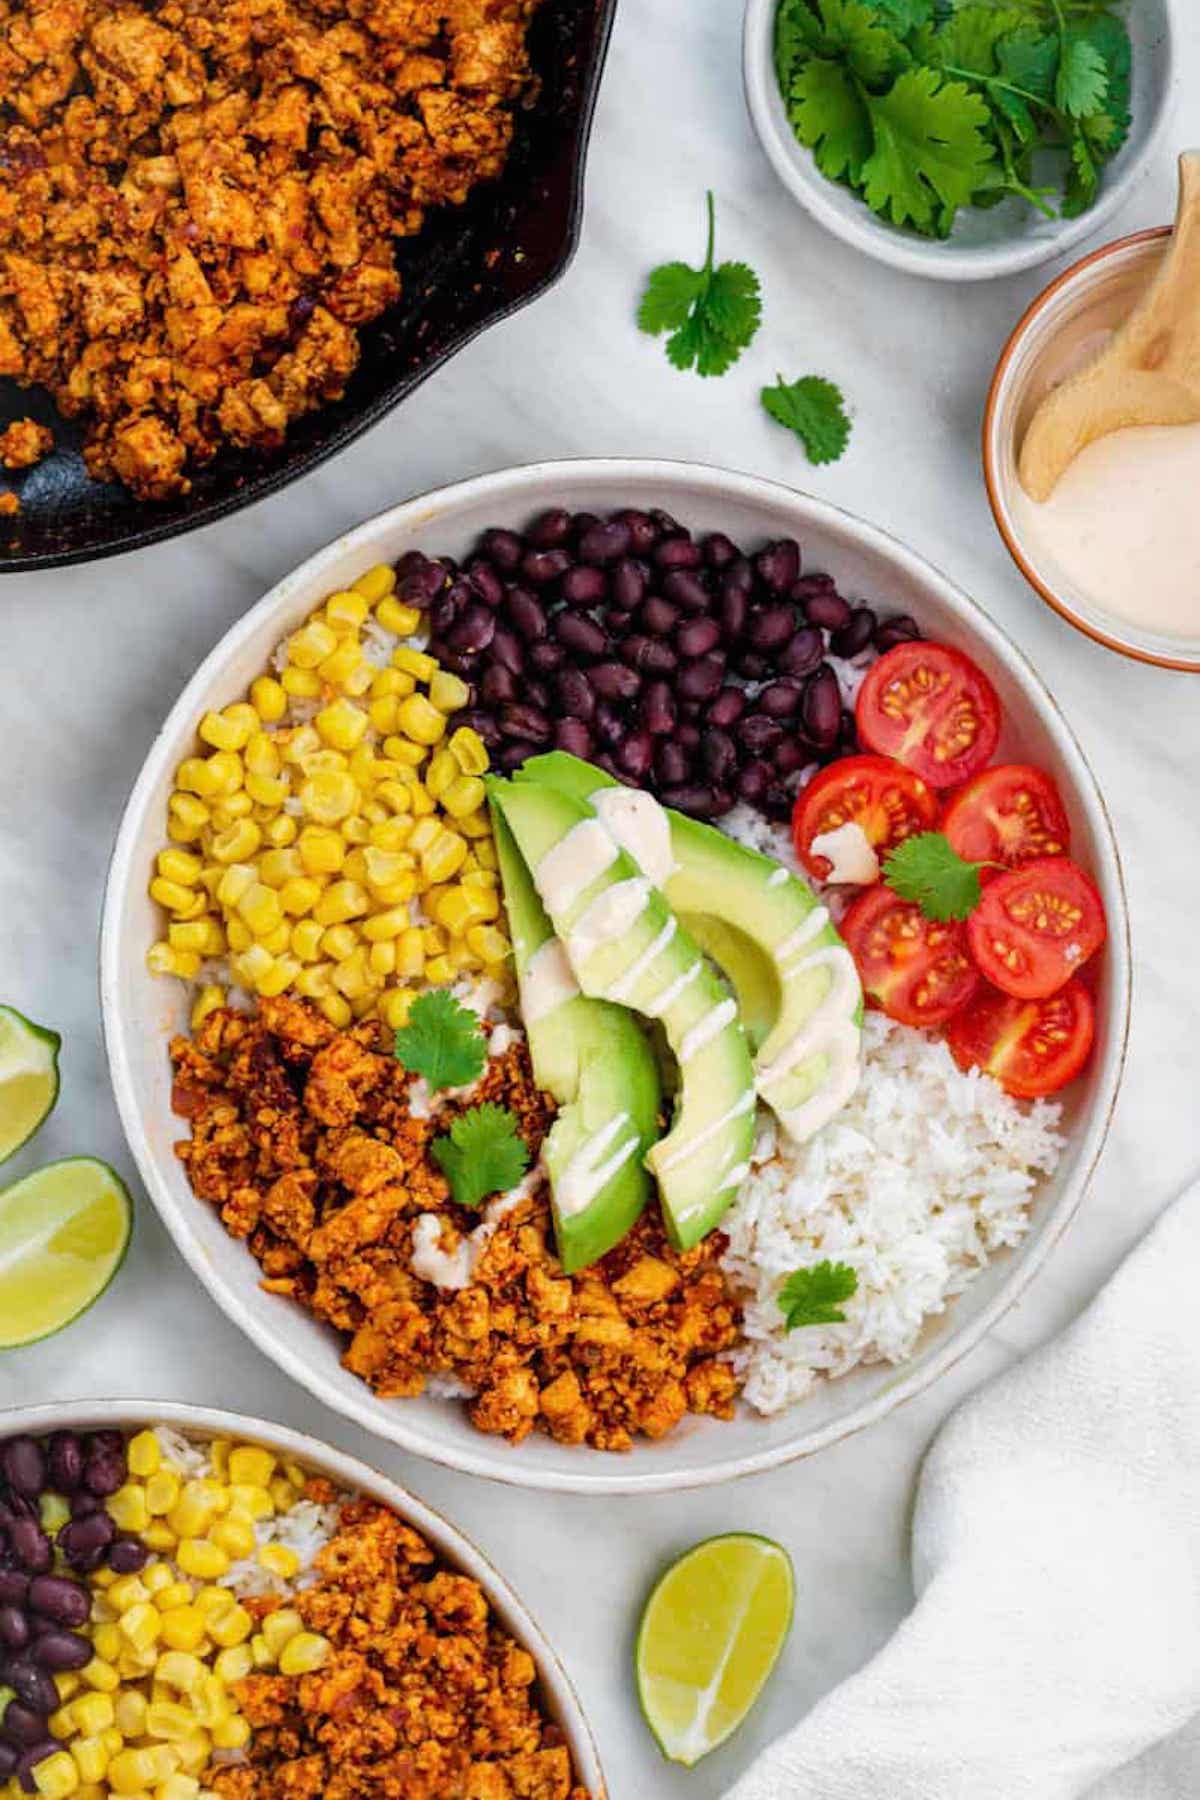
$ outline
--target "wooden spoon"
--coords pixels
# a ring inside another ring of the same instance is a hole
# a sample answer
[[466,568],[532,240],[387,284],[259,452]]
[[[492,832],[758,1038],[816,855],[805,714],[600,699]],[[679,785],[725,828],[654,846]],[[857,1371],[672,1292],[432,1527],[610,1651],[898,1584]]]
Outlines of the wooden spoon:
[[1047,500],[1070,463],[1089,443],[1125,427],[1200,423],[1200,151],[1189,151],[1180,156],[1180,191],[1174,234],[1164,262],[1138,306],[1096,359],[1050,392],[1042,401],[1024,436],[1018,464],[1021,484],[1035,501]]

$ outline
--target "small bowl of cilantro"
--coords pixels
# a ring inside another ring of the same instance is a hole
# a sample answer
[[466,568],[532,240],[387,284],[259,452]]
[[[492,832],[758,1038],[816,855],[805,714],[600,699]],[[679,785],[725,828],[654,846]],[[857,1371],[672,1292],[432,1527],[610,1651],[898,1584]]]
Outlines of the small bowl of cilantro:
[[785,186],[825,227],[866,253],[910,272],[951,280],[987,279],[1034,267],[1102,228],[1148,163],[1167,115],[1172,86],[1174,0],[746,0],[743,68],[750,114],[766,153]]

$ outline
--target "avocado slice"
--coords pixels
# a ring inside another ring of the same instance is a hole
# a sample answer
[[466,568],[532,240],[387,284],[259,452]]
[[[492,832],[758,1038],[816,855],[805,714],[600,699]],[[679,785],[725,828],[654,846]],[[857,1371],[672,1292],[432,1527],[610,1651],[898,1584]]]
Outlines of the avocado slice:
[[747,1172],[754,1128],[755,1095],[750,1054],[733,999],[651,881],[611,837],[588,802],[547,785],[489,779],[489,796],[513,837],[583,993],[659,1020],[680,1073],[672,1129],[645,1157],[659,1187],[668,1234],[678,1249],[690,1249],[716,1225]]
[[691,937],[722,970],[732,983],[755,1059],[756,1090],[796,1141],[807,1139],[843,1106],[858,1085],[862,1013],[861,987],[852,956],[805,882],[771,859],[741,845],[715,828],[661,806],[650,794],[625,788],[600,769],[558,750],[526,761],[516,779],[549,783],[593,805],[618,843],[641,864],[654,863],[654,878]]
[[[651,1188],[643,1157],[658,1138],[661,1089],[654,1053],[633,1016],[625,1009],[582,995],[522,858],[498,808],[492,806],[493,825],[525,1026],[535,1079],[561,1109],[543,1147],[550,1182],[556,1242],[564,1272],[573,1273],[598,1260],[627,1234],[644,1208]],[[606,1168],[613,1170],[594,1192],[590,1191],[596,1177]]]

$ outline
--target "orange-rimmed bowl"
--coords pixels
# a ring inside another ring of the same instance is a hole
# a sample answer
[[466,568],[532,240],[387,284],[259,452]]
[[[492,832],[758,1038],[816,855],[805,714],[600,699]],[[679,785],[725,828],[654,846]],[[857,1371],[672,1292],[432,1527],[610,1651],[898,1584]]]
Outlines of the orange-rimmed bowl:
[[1000,535],[1025,579],[1057,613],[1093,640],[1130,658],[1172,669],[1200,673],[1200,640],[1156,632],[1113,614],[1056,567],[1023,526],[1016,460],[1026,427],[1043,396],[1079,362],[1078,345],[1111,330],[1127,317],[1164,257],[1172,229],[1166,226],[1142,231],[1116,241],[1087,256],[1056,279],[1030,306],[1007,341],[992,378],[983,425],[983,469],[989,499]]

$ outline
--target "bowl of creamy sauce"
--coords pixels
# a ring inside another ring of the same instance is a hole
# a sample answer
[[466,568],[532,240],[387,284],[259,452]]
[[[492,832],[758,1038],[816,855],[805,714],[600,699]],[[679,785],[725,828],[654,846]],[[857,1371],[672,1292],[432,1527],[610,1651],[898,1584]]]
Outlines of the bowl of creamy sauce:
[[1170,232],[1166,227],[1135,234],[1102,248],[1067,271],[1034,302],[1013,333],[998,363],[990,391],[984,427],[984,474],[995,519],[1012,556],[1032,586],[1068,621],[1100,643],[1143,661],[1200,673],[1200,425],[1133,426],[1100,438],[1077,455],[1047,500],[1037,503],[1023,489],[1016,468],[1025,432],[1044,395],[1099,354],[1139,301],[1166,255]]

